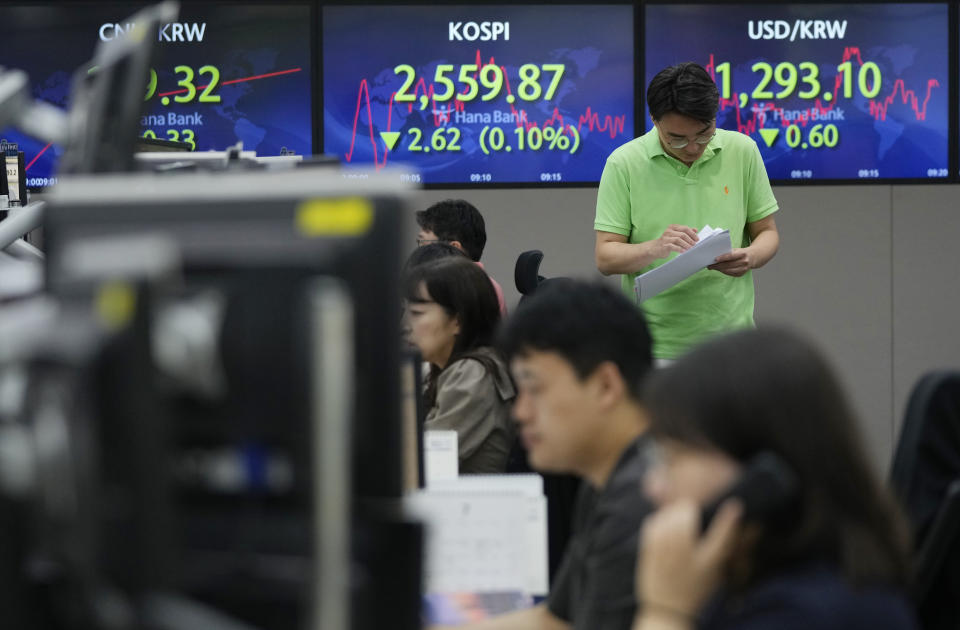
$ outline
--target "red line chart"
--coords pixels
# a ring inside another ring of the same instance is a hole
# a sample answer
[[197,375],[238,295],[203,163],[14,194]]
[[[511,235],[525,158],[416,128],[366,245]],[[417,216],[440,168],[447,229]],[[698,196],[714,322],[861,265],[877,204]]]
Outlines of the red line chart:
[[[549,127],[559,125],[563,134],[574,125],[579,133],[586,124],[588,130],[608,133],[612,139],[625,132],[626,115],[606,115],[595,111],[588,105],[583,113],[576,115],[575,124],[571,114],[569,123],[556,106],[548,117],[539,123],[533,120],[527,110],[516,106],[512,99],[507,99],[516,128]],[[395,107],[406,108],[407,113],[412,113],[417,104],[425,95],[434,127],[440,127],[448,124],[456,113],[466,111],[467,102],[454,99],[449,103],[436,101],[433,85],[428,85],[422,76],[413,86],[413,102],[395,103],[396,92],[392,92],[388,100],[386,125],[381,131],[391,132]],[[389,150],[376,140],[373,108],[370,101],[370,82],[364,77],[359,83],[352,125],[352,132],[349,148],[344,155],[347,162],[352,162],[358,135],[358,126],[367,124],[367,133],[359,132],[369,138],[376,168],[380,169],[387,164]],[[472,75],[475,80],[486,65],[497,65],[494,56],[484,62],[482,52],[477,49],[472,63],[478,68]],[[514,95],[505,67],[500,65],[507,96]],[[366,122],[361,124],[361,116],[365,110]]]
[[[740,107],[740,100],[735,93],[730,99],[720,98],[720,112],[732,107],[736,115],[737,131],[749,135],[761,128],[771,119],[770,114],[778,114],[780,125],[785,128],[792,124],[806,125],[810,121],[825,118],[827,113],[836,107],[838,100],[825,104],[820,97],[816,98],[811,106],[800,110],[802,115],[788,119],[782,115],[786,109],[777,106],[772,102],[764,102],[744,108]],[[893,86],[887,95],[868,100],[868,112],[875,120],[882,121],[886,120],[889,108],[898,104],[909,106],[917,120],[926,120],[927,107],[934,89],[940,87],[939,81],[933,78],[927,79],[923,98],[919,97],[916,91],[906,88],[904,80],[898,78],[893,82]],[[864,65],[859,47],[849,46],[844,48],[841,58],[841,64],[855,59],[859,67]],[[705,68],[714,80],[716,70],[715,55],[711,53]],[[834,79],[833,94],[839,94],[843,78],[839,72]],[[817,112],[817,119],[812,115]]]
[[[224,81],[219,85],[227,85],[258,80],[296,73],[302,71],[302,68],[294,68],[285,70]],[[34,164],[53,144],[47,144],[38,153],[24,168],[27,173]],[[184,89],[157,94],[158,97],[168,96],[185,93],[189,91],[186,87]],[[195,86],[195,90],[201,90],[209,86],[207,85]]]

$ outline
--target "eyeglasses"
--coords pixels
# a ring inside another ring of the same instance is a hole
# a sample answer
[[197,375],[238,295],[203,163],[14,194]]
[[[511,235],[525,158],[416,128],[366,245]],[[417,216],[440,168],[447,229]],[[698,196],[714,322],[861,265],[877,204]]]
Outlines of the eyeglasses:
[[[687,146],[690,142],[687,138],[679,139],[670,138],[666,140],[666,145],[673,149],[681,149]],[[707,144],[716,136],[716,129],[712,133],[700,135],[694,138],[693,142],[702,146]],[[659,124],[657,129],[660,130]]]
[[[666,142],[670,148],[677,149],[681,149],[687,146],[689,143],[689,139],[671,139]],[[696,137],[693,141],[695,143],[702,146],[707,144],[716,136],[716,132],[708,135],[704,134]]]
[[446,242],[441,239],[424,239],[418,238],[416,242],[417,242],[418,248],[428,244],[440,242]]

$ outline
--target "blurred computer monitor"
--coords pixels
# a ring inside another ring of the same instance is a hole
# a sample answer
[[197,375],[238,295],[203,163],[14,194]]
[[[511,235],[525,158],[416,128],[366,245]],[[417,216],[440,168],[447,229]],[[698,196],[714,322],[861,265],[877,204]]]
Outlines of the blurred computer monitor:
[[125,36],[98,43],[93,59],[76,70],[73,78],[68,116],[68,139],[60,169],[61,174],[118,172],[134,170],[133,154],[139,139],[140,121],[144,106],[144,95],[155,53],[157,34],[161,26],[176,20],[180,4],[173,0],[166,1],[142,10],[123,21],[131,26]]
[[[402,434],[401,408],[418,419],[415,362],[405,369],[400,355],[399,274],[406,192],[389,175],[350,179],[335,171],[297,170],[159,174],[141,173],[75,177],[61,181],[51,192],[46,220],[47,285],[52,295],[70,295],[84,290],[84,253],[105,253],[103,244],[157,237],[174,244],[182,266],[182,287],[165,297],[193,299],[212,292],[222,306],[217,322],[217,361],[222,364],[227,394],[207,400],[184,394],[171,401],[174,442],[182,455],[199,448],[204,458],[229,456],[265,469],[276,454],[291,453],[290,462],[330,461],[322,457],[307,458],[315,445],[305,411],[342,401],[350,416],[347,478],[349,490],[349,543],[353,594],[354,628],[414,628],[418,620],[418,532],[392,510],[404,491],[403,463],[413,457]],[[304,594],[296,563],[316,550],[311,541],[310,487],[335,475],[321,474],[305,485],[294,482],[290,497],[271,495],[268,488],[231,497],[211,497],[208,489],[178,494],[171,506],[182,540],[181,584],[190,593],[250,621],[275,620],[260,627],[298,627],[279,614]],[[317,283],[340,287],[350,315],[340,307],[320,320],[336,324],[330,333],[314,334],[309,314]],[[323,357],[325,374],[343,378],[339,397],[320,395],[306,357]],[[401,393],[401,373],[409,373],[413,381],[404,405]],[[123,257],[137,257],[139,249],[128,247]]]

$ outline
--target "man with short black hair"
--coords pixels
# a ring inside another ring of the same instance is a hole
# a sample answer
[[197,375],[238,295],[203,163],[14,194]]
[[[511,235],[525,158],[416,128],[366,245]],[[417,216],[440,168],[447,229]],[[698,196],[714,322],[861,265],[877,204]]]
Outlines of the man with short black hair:
[[620,294],[604,285],[565,280],[543,287],[522,304],[502,328],[498,345],[509,360],[518,390],[513,412],[532,467],[541,472],[575,473],[584,480],[574,510],[574,533],[545,604],[469,625],[472,630],[629,630],[635,613],[634,582],[637,537],[641,521],[653,509],[639,489],[645,466],[640,450],[645,446],[647,423],[638,398],[643,379],[651,368],[650,337],[641,312]]
[[[483,269],[483,265],[480,261],[487,239],[484,219],[475,206],[463,199],[447,199],[434,204],[427,208],[416,213],[416,218],[419,229],[417,237],[418,246],[436,242],[443,242],[451,244],[461,250]],[[507,314],[502,287],[491,277],[491,281],[497,294],[500,310],[503,315]]]
[[641,304],[654,338],[654,358],[673,359],[699,341],[723,331],[754,326],[754,290],[751,270],[764,266],[776,253],[780,241],[773,215],[778,209],[758,148],[752,138],[736,132],[715,128],[720,96],[712,77],[696,63],[683,63],[661,70],[649,84],[647,100],[654,129],[618,148],[608,158],[599,184],[595,224],[595,252],[597,268],[604,274],[622,274],[622,289],[631,297],[636,276],[666,262],[671,257],[692,247],[698,240],[697,230],[705,225],[729,230],[733,243],[732,251],[717,258],[714,264]]

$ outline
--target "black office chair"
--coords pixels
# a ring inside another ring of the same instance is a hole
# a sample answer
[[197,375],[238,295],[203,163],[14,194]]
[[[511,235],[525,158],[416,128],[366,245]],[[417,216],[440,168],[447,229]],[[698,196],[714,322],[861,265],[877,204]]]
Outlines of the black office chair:
[[538,250],[529,250],[521,253],[518,258],[515,267],[515,284],[517,289],[521,295],[521,302],[528,296],[532,294],[536,289],[545,279],[544,277],[539,275],[539,267],[544,256],[542,251]]
[[[515,272],[514,276],[516,288],[521,295],[520,304],[531,295],[545,278],[539,275],[539,267],[544,255],[541,250],[528,250],[520,254],[515,265]],[[527,454],[518,436],[508,456],[507,473],[528,473],[533,472],[527,462]],[[551,575],[553,567],[551,562]]]
[[927,374],[920,379],[912,391],[891,471],[891,486],[908,512],[914,536],[913,595],[923,629],[934,630],[960,628],[960,503],[960,371],[939,371]]
[[515,266],[515,284],[518,291],[521,295],[521,303],[540,287],[551,283],[568,281],[569,278],[561,277],[546,278],[539,274],[539,268],[544,256],[543,252],[539,250],[530,250],[520,253]]
[[[552,582],[557,571],[572,533],[572,518],[575,499],[581,483],[579,478],[573,475],[541,474],[544,480],[544,493],[547,498],[548,512],[548,543],[549,577]],[[515,284],[521,295],[520,303],[531,296],[539,287],[550,282],[566,280],[566,278],[545,278],[539,274],[539,268],[544,256],[541,250],[530,250],[520,253],[515,266]],[[512,448],[508,461],[508,472],[520,473],[533,472],[527,462],[527,454],[518,438]]]

